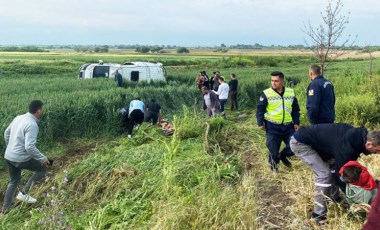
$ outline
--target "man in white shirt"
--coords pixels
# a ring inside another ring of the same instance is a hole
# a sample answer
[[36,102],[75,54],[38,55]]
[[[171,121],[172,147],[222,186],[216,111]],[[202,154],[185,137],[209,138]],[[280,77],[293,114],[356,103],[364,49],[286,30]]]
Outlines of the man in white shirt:
[[218,91],[215,93],[219,96],[220,108],[220,112],[224,118],[226,115],[224,110],[224,106],[228,99],[229,91],[229,86],[228,84],[224,82],[224,78],[220,76],[218,80],[220,85],[219,84]]

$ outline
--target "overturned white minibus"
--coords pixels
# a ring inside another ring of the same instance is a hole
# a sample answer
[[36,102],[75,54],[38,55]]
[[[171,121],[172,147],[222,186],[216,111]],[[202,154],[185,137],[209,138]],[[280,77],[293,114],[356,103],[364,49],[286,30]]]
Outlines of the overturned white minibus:
[[78,78],[84,79],[101,78],[109,78],[114,79],[116,70],[118,70],[124,79],[128,81],[165,81],[165,70],[162,63],[150,62],[130,62],[122,64],[106,63],[99,61],[99,63],[89,63],[85,64],[80,67],[79,72]]

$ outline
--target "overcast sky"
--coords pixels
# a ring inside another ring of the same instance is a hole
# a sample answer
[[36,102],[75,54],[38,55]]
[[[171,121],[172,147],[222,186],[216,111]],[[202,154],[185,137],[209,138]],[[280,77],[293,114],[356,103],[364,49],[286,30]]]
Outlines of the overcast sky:
[[[39,45],[62,44],[106,44],[110,45],[117,44],[179,45],[190,46],[205,45],[210,46],[219,45],[223,43],[227,45],[259,43],[265,45],[281,45],[304,44],[304,35],[301,29],[304,23],[309,21],[314,25],[319,25],[322,21],[320,12],[324,10],[327,4],[327,0],[134,0],[0,0],[0,45],[17,45],[22,44]],[[380,0],[343,0],[343,14],[350,12],[350,21],[346,29],[346,34],[358,35],[358,45],[380,45]]]

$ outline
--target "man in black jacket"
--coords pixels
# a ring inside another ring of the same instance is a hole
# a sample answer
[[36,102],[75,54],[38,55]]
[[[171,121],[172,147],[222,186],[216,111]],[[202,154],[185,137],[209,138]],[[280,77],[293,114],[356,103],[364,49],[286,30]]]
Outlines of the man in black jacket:
[[149,122],[153,124],[153,125],[158,124],[159,119],[162,117],[162,110],[160,104],[157,103],[155,99],[151,99],[150,103],[147,105],[146,112],[145,122]]
[[294,154],[298,157],[313,170],[314,174],[315,189],[314,204],[314,208],[312,218],[322,225],[326,220],[327,207],[326,202],[326,196],[336,201],[339,200],[339,190],[335,182],[336,174],[343,165],[349,161],[353,161],[357,160],[361,153],[367,154],[380,153],[380,131],[369,131],[365,128],[356,128],[348,124],[340,123],[336,124],[323,124],[301,127],[291,138],[290,143],[290,147]]
[[309,85],[307,89],[307,101],[306,105],[308,118],[311,124],[333,123],[335,119],[335,99],[334,88],[331,82],[326,79],[322,76],[321,67],[316,65],[312,65],[309,70],[309,76],[312,82]]
[[235,74],[231,74],[231,79],[228,84],[229,84],[229,94],[231,106],[231,111],[235,109],[236,110],[238,110],[238,103],[237,99],[238,89],[238,81]]

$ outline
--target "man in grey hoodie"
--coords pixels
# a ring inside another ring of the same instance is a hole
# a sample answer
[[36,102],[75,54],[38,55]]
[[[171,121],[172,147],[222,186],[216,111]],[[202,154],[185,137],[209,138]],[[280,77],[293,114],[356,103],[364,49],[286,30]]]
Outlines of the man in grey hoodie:
[[9,211],[17,188],[21,179],[21,172],[24,168],[35,173],[33,174],[23,189],[17,195],[17,199],[27,203],[35,203],[36,199],[28,195],[27,194],[33,184],[42,181],[46,174],[49,161],[46,156],[37,149],[36,143],[39,130],[37,122],[44,112],[42,108],[43,104],[40,100],[33,100],[29,106],[29,112],[23,115],[17,116],[7,128],[4,134],[6,145],[5,157],[9,172],[10,178],[10,182],[8,185],[5,195],[2,210],[3,213]]

